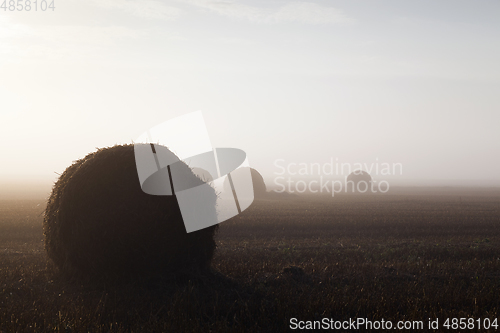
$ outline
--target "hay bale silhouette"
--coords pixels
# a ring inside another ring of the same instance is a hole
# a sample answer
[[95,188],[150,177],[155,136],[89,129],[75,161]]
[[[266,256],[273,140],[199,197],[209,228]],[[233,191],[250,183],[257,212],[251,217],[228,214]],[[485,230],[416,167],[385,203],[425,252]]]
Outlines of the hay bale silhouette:
[[367,172],[360,170],[356,170],[349,174],[346,180],[346,184],[345,184],[347,192],[356,193],[367,193],[371,192],[371,186],[372,180],[371,176]]
[[[141,191],[135,161],[134,144],[100,149],[75,162],[63,173],[55,184],[48,202],[43,223],[46,250],[48,255],[60,270],[68,275],[80,277],[90,276],[115,277],[158,274],[172,276],[196,274],[208,270],[216,247],[214,236],[218,226],[213,226],[191,233],[186,233],[176,196],[159,196],[149,195]],[[213,213],[216,214],[215,204],[217,197],[214,190],[213,198],[207,199],[207,204],[213,206]],[[192,175],[199,184],[204,184],[200,179]],[[193,174],[186,164],[186,169]]]
[[[254,194],[254,198],[261,198],[267,196],[267,188],[263,178],[261,174],[256,170],[252,168],[246,167],[241,167],[232,172],[231,175],[233,179],[237,179],[246,175],[249,168],[252,179]],[[231,189],[228,178],[224,182],[224,191],[231,191]]]
[[214,180],[214,177],[206,170],[202,168],[198,167],[193,167],[191,169],[193,173],[194,174],[199,178],[205,182],[210,182]]

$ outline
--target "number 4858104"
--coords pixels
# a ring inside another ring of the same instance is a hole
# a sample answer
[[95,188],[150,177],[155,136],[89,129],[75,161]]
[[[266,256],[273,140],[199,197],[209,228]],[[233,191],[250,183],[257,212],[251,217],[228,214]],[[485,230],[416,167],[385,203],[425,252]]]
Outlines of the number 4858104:
[[0,7],[0,9],[12,11],[32,11],[30,10],[39,11],[37,10],[45,11],[50,10],[54,11],[55,7],[54,0],[49,0],[50,4],[47,0],[39,0],[41,1],[36,0],[32,1],[33,0],[3,0],[2,4]]

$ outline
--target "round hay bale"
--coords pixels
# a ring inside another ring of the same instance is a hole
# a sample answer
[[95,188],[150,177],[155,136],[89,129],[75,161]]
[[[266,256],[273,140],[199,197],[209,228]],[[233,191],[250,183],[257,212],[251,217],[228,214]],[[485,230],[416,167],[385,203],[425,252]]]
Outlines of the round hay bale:
[[202,168],[198,167],[193,167],[191,169],[193,173],[194,174],[199,178],[205,182],[210,182],[214,180],[213,176],[206,170]]
[[[141,190],[135,162],[134,144],[100,149],[75,162],[63,173],[55,184],[47,205],[43,224],[46,250],[48,255],[62,272],[75,276],[122,276],[159,274],[173,276],[202,272],[209,268],[216,246],[214,237],[218,224],[192,233],[186,233],[176,196],[160,196],[148,195]],[[207,200],[207,204],[212,205],[216,215],[215,205],[217,197],[215,191],[212,198]],[[202,185],[203,181],[196,177],[186,165],[196,182]]]
[[346,188],[347,192],[356,193],[371,193],[371,187],[372,179],[369,173],[361,170],[355,170],[347,177]]
[[[249,168],[252,179],[254,194],[254,198],[261,198],[267,195],[267,188],[263,178],[261,174],[256,170],[252,168],[246,167],[241,167],[232,172],[231,175],[234,180],[238,180],[238,178],[246,176],[245,175]],[[224,182],[224,191],[231,191],[231,187],[227,178]]]

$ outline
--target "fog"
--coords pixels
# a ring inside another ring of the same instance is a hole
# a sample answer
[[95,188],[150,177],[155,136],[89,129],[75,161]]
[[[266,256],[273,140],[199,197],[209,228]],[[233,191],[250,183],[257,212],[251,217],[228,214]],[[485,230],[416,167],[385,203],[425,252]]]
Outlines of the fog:
[[[100,147],[130,143],[148,128],[172,118],[202,109],[212,146],[241,148],[248,154],[250,165],[259,171],[271,187],[281,170],[275,163],[280,160],[280,165],[339,162],[351,165],[377,163],[402,164],[402,174],[372,176],[403,185],[500,186],[500,112],[500,41],[500,3],[496,1],[421,1],[417,2],[351,1],[235,1],[217,2],[205,0],[152,1],[55,1],[55,10],[22,12],[1,9],[0,22],[0,191],[13,190],[13,184],[38,184],[47,189],[71,163]],[[290,174],[287,170],[283,176],[298,179],[321,176],[314,174]],[[323,176],[343,178],[339,174]]]

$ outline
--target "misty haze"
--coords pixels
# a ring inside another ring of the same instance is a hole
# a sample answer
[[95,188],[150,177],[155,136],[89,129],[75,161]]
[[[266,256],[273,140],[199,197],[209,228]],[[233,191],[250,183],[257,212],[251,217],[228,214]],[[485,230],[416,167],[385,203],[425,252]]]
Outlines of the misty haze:
[[[500,325],[500,128],[500,2],[493,0],[390,1],[132,0],[18,0],[0,3],[0,332],[282,332],[291,330],[382,331],[493,331]],[[238,163],[224,166],[223,151]]]

